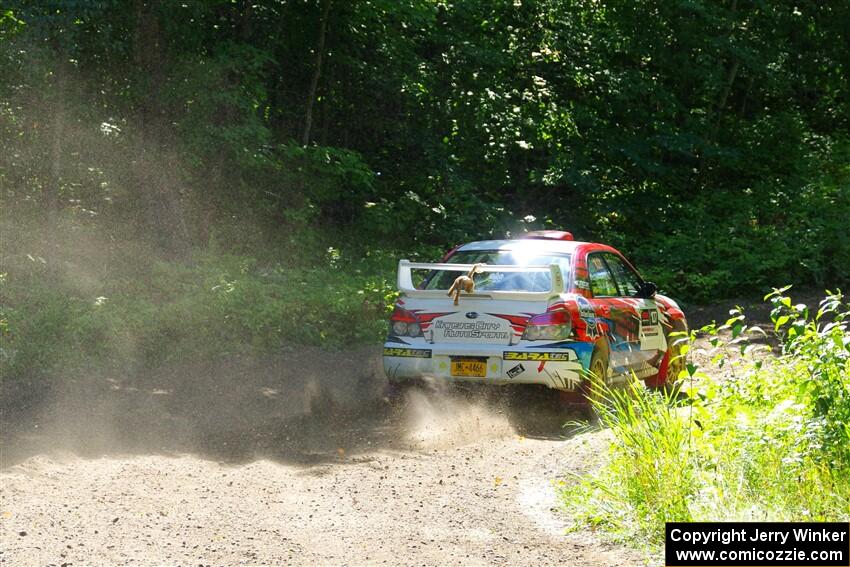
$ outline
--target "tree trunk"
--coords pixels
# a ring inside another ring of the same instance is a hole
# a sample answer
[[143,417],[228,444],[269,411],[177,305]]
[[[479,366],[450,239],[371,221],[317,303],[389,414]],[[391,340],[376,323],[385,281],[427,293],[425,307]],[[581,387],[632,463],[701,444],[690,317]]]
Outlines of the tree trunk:
[[304,132],[302,138],[302,143],[305,147],[310,143],[310,139],[312,124],[312,117],[314,104],[319,81],[321,74],[327,27],[331,4],[331,0],[324,0],[323,8],[320,23],[320,28],[316,52],[315,67],[309,90],[306,108]]
[[[706,122],[708,141],[712,143],[716,142],[719,131],[723,111],[738,73],[740,65],[739,61],[735,59],[728,71],[718,100],[716,104],[709,106]],[[730,21],[728,33],[726,37],[726,41],[730,41],[735,31],[735,20],[737,9],[737,0],[732,0],[730,11]],[[701,172],[705,170],[706,160],[704,152],[699,158],[698,170]]]
[[723,110],[726,106],[728,98],[737,75],[740,65],[739,61],[735,60],[730,69],[716,109],[716,114],[714,124],[712,130],[711,139],[715,140],[718,133],[722,116]]
[[136,86],[141,101],[136,108],[137,118],[133,167],[133,179],[138,192],[138,204],[144,211],[145,225],[156,237],[161,246],[176,257],[188,259],[190,247],[190,239],[183,208],[183,200],[180,193],[181,184],[179,169],[173,158],[175,144],[169,144],[170,128],[159,102],[163,77],[164,63],[161,48],[161,34],[156,9],[160,0],[134,0],[135,20],[133,55],[140,79]]
[[[740,63],[736,58],[728,72],[725,83],[718,102],[714,111],[715,114],[711,134],[711,140],[715,141],[719,129],[722,113],[727,103],[728,98],[737,75],[739,69]],[[730,25],[728,35],[725,41],[730,41],[735,31],[735,21],[737,9],[737,0],[732,0],[730,11]]]
[[52,115],[50,162],[50,171],[48,188],[45,195],[45,203],[50,223],[55,220],[60,207],[62,178],[63,144],[65,135],[66,115],[65,97],[67,96],[67,70],[66,61],[67,57],[64,49],[57,42],[55,46],[58,62],[56,69],[55,98],[53,104]]
[[321,146],[326,146],[328,142],[328,132],[332,113],[331,111],[329,98],[333,84],[334,65],[329,65],[327,70],[324,93],[321,107],[321,121],[322,123],[319,136],[319,142]]

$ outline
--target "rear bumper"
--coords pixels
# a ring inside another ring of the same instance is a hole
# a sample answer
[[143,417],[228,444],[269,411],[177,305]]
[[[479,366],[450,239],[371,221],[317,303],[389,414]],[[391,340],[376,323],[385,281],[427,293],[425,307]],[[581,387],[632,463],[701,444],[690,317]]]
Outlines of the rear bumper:
[[[400,345],[396,343],[386,343],[384,347],[383,366],[388,379],[393,382],[401,382],[407,380],[430,379],[452,382],[476,382],[496,385],[513,384],[538,384],[561,390],[573,391],[578,389],[582,383],[584,366],[582,360],[587,358],[584,352],[590,346],[583,343],[559,343],[557,347],[538,346],[461,344],[431,344],[424,341],[418,345]],[[473,357],[486,359],[486,375],[482,377],[453,376],[451,362],[454,357]]]

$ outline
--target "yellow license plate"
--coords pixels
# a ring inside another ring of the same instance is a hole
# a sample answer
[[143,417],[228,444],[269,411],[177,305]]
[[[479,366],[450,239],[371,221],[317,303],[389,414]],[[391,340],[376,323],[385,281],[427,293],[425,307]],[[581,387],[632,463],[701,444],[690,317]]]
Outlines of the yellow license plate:
[[482,360],[453,360],[451,363],[451,375],[458,377],[486,377],[486,361]]

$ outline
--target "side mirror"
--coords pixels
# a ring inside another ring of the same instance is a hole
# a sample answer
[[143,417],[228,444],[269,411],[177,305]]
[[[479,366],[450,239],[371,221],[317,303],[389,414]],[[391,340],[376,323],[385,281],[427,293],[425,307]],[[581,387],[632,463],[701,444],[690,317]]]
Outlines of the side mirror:
[[657,292],[657,286],[653,282],[643,281],[641,285],[636,296],[642,298],[649,299],[654,298]]

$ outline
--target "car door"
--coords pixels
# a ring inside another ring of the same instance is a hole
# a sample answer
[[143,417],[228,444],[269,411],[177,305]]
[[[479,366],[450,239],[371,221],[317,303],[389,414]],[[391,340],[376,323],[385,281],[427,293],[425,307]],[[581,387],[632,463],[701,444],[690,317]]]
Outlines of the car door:
[[606,252],[603,257],[616,282],[621,300],[623,309],[638,322],[637,336],[632,338],[632,361],[630,366],[639,365],[655,356],[659,350],[666,350],[666,343],[660,321],[660,314],[655,298],[642,298],[637,296],[642,284],[642,279],[624,259],[617,254]]
[[614,374],[621,374],[627,372],[634,363],[632,353],[637,347],[639,339],[639,322],[635,315],[630,315],[621,295],[613,274],[605,259],[605,252],[589,252],[586,261],[591,295],[590,299],[597,317],[603,323],[606,330],[610,351],[610,365]]

